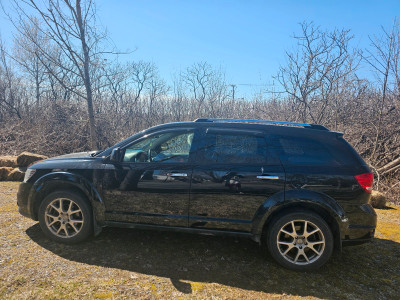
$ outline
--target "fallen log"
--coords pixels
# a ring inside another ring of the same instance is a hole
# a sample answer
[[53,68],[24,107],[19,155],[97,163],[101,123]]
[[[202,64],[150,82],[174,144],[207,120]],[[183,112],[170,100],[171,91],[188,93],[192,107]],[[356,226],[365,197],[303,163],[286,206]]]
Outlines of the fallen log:
[[387,171],[392,169],[397,166],[400,165],[400,157],[399,157],[376,170],[378,172],[383,174],[388,172]]

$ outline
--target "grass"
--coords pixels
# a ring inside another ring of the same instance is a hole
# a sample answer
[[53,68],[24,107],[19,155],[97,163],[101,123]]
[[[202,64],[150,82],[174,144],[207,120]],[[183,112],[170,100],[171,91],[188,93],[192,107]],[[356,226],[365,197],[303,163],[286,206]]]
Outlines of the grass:
[[341,255],[337,254],[319,271],[311,273],[298,273],[281,268],[252,241],[227,237],[213,237],[184,234],[109,228],[105,228],[99,236],[79,245],[68,246],[55,243],[45,238],[36,222],[19,215],[16,204],[17,182],[1,182],[0,190],[0,299],[63,299],[110,299],[140,298],[145,299],[173,298],[192,299],[202,298],[229,299],[254,299],[265,298],[288,299],[398,299],[400,292],[400,208],[395,206],[378,211],[378,226],[375,239],[371,243],[345,248]]

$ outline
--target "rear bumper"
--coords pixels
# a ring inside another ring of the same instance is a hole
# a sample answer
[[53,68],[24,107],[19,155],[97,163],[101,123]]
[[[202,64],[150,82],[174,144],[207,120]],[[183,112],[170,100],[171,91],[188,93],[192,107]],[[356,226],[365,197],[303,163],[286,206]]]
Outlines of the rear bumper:
[[363,228],[358,228],[358,235],[362,233],[364,233],[364,234],[361,238],[347,239],[342,240],[342,245],[343,247],[347,246],[351,246],[363,244],[371,241],[374,237],[375,231],[375,227],[371,226],[366,226]]
[[343,240],[342,243],[342,247],[353,246],[364,244],[370,242],[371,242],[373,237],[370,238],[360,239],[347,240]]
[[19,212],[22,215],[29,218],[34,219],[34,215],[32,209],[31,201],[30,200],[30,196],[32,185],[31,183],[23,182],[22,182],[19,187],[17,195],[17,201]]
[[370,241],[374,238],[377,221],[377,216],[374,210],[370,204],[364,204],[359,206],[353,207],[353,210],[347,214],[349,221],[347,228],[342,235],[342,246],[346,246],[357,245],[365,243]]

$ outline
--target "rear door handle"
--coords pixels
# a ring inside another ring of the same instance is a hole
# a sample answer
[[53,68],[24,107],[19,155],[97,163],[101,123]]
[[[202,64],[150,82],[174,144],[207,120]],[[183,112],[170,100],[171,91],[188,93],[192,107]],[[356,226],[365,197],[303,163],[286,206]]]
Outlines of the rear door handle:
[[279,176],[262,175],[261,175],[257,176],[257,179],[268,180],[278,180],[279,178]]
[[167,173],[167,176],[176,177],[186,177],[189,175],[186,173]]

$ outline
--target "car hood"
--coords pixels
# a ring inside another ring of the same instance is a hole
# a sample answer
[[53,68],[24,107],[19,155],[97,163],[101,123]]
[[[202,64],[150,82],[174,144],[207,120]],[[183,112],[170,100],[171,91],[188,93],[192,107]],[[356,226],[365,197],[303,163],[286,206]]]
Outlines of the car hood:
[[97,151],[92,151],[90,152],[85,152],[73,153],[59,156],[40,161],[32,165],[30,168],[39,169],[55,169],[59,170],[76,169],[93,169],[95,165],[102,163],[103,159],[91,155]]
[[80,158],[78,159],[85,157],[91,157],[91,154],[96,153],[96,151],[92,151],[88,152],[84,152],[72,153],[58,156],[51,158],[47,159],[49,160],[58,159],[63,159],[67,158],[69,159]]

